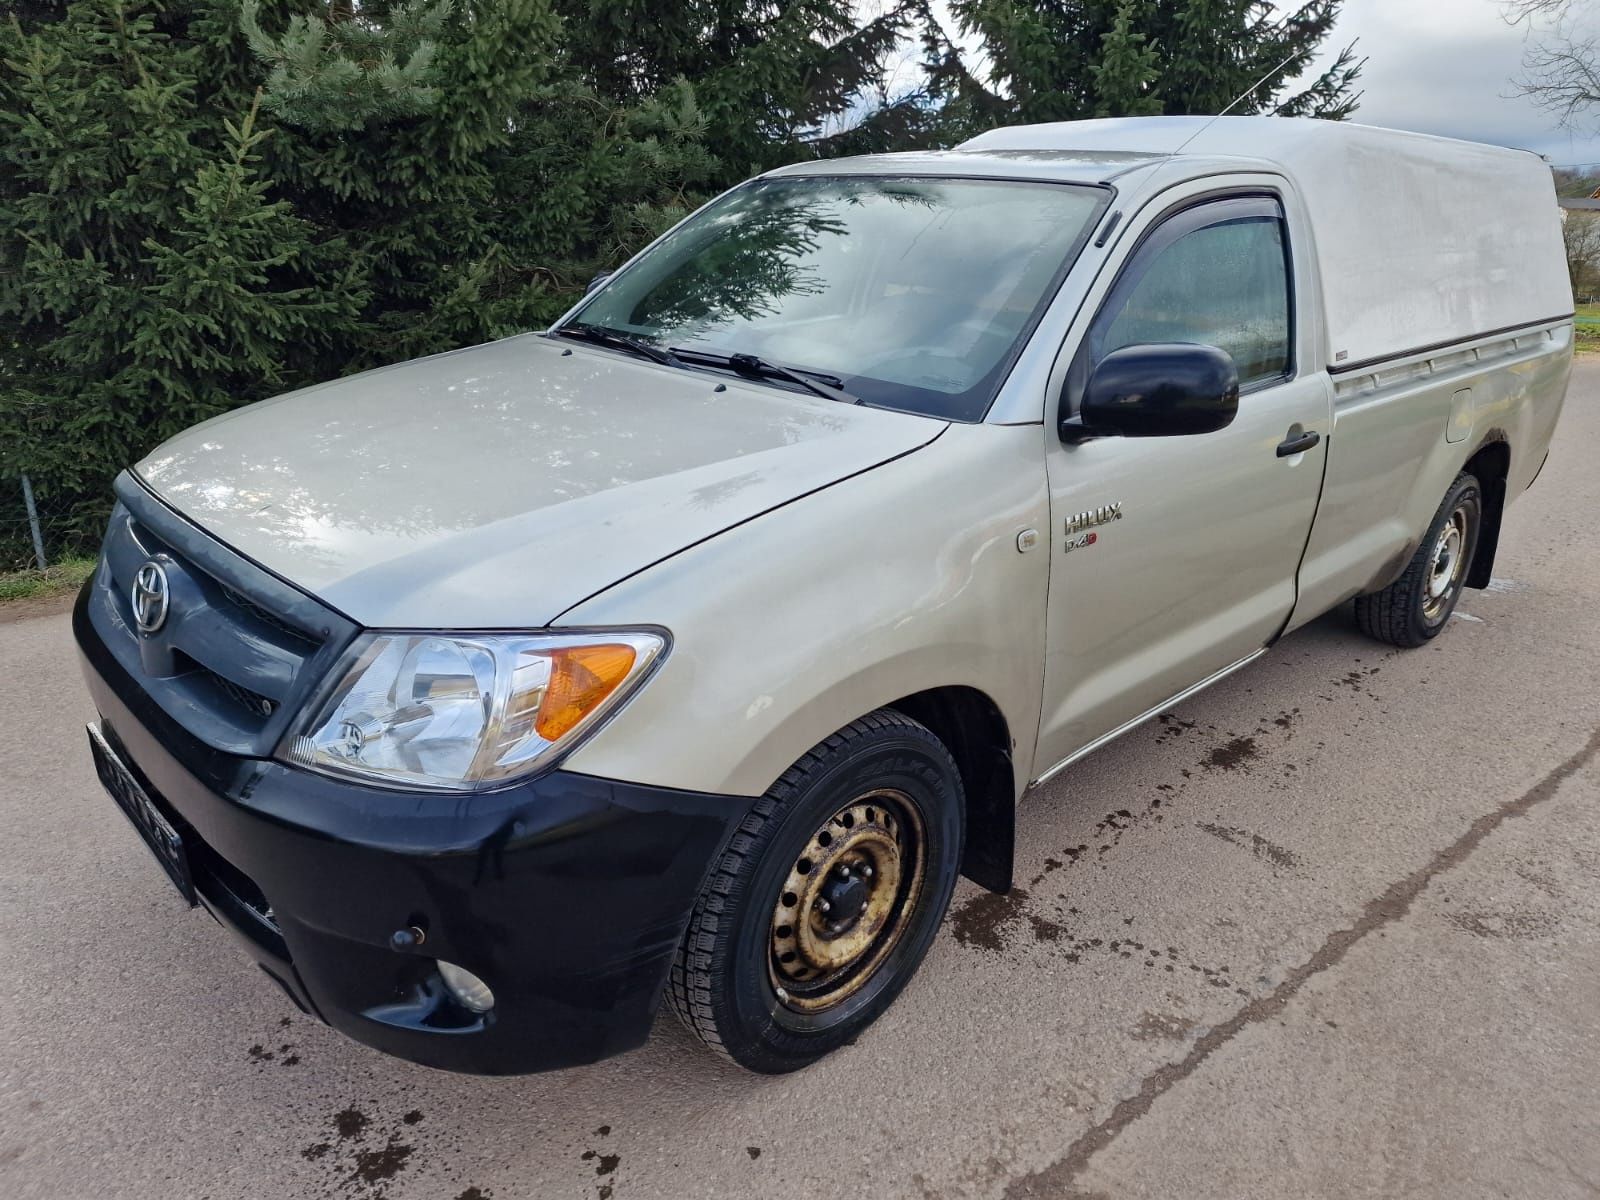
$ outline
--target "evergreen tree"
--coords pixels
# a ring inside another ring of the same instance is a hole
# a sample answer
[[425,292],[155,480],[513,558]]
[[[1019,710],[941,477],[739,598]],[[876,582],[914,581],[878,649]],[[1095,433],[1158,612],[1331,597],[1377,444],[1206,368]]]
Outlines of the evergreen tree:
[[1137,15],[1136,0],[1122,0],[1117,9],[1110,28],[1101,35],[1099,60],[1090,69],[1097,99],[1095,116],[1139,116],[1160,113],[1162,105],[1151,91],[1161,72],[1158,51],[1146,33],[1135,29],[1133,23]]
[[[121,459],[162,419],[148,398],[111,394],[111,381],[126,377],[149,347],[132,336],[135,320],[152,304],[151,240],[177,228],[186,204],[185,185],[195,180],[205,160],[206,120],[196,99],[196,50],[177,46],[156,27],[154,14],[104,0],[37,16],[25,29],[18,14],[0,28],[0,133],[4,167],[0,172],[0,433],[0,471],[30,471],[44,494],[104,484],[107,463]],[[162,394],[157,405],[191,413],[190,396]]]
[[1313,54],[1331,32],[1343,0],[1307,0],[1285,11],[1262,0],[951,0],[950,7],[963,33],[978,38],[985,69],[974,72],[937,36],[932,60],[948,98],[944,124],[954,138],[1005,121],[1056,121],[1102,116],[1218,113],[1271,73],[1271,77],[1231,111],[1343,118],[1353,111],[1358,99],[1353,87],[1361,69],[1351,46],[1325,71],[1303,86],[1294,86]]
[[905,0],[862,22],[853,0],[794,0],[776,5],[767,0],[556,0],[565,22],[567,54],[598,95],[613,104],[630,105],[680,80],[692,84],[705,125],[706,141],[718,155],[721,181],[732,183],[754,172],[802,157],[838,152],[856,129],[866,138],[878,123],[893,124],[895,104],[875,92],[889,59],[904,39],[920,9]]
[[98,384],[107,399],[146,395],[174,424],[189,424],[232,408],[240,389],[278,389],[295,354],[304,347],[333,341],[353,330],[367,298],[360,276],[337,241],[316,242],[307,223],[295,215],[288,201],[267,199],[267,182],[258,176],[253,153],[269,135],[254,128],[259,109],[254,104],[238,127],[226,119],[227,157],[201,164],[165,238],[147,237],[141,262],[149,282],[141,286],[141,302],[129,305],[125,359],[116,373]]

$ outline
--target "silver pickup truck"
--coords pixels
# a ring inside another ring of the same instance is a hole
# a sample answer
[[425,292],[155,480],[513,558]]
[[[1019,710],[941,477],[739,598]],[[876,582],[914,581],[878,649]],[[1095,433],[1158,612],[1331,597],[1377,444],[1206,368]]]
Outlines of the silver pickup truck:
[[708,1047],[758,1072],[791,1071],[854,1038],[889,1005],[925,956],[961,873],[990,890],[1011,886],[1015,805],[1029,786],[1268,650],[1285,633],[1352,599],[1359,628],[1390,645],[1418,646],[1443,631],[1463,589],[1488,583],[1506,504],[1534,482],[1569,380],[1573,310],[1550,171],[1533,155],[1348,125],[1262,118],[1156,119],[1001,128],[949,152],[810,162],[752,179],[707,205],[596,286],[552,329],[344,379],[227,414],[180,435],[122,476],[100,564],[73,622],[100,721],[88,731],[98,774],[187,902],[207,908],[298,1005],[362,1042],[434,1067],[506,1074],[588,1062],[641,1043],[663,997]]

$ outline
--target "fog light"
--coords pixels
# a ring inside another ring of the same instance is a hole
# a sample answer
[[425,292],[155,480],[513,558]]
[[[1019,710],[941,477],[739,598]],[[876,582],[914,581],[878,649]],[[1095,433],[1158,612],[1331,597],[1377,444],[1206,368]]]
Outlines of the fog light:
[[437,966],[440,974],[451,994],[463,1007],[475,1013],[485,1013],[492,1009],[495,1002],[492,990],[480,978],[461,967],[447,961],[439,960]]

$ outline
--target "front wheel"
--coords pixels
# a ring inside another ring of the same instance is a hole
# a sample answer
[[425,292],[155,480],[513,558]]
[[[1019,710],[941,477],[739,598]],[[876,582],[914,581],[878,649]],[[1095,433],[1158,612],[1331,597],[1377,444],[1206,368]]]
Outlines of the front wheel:
[[753,806],[704,886],[669,979],[668,998],[679,1018],[711,1049],[750,1070],[778,1074],[803,1067],[855,1038],[885,1010],[917,969],[938,929],[960,870],[965,808],[957,768],[945,746],[921,724],[891,710],[881,710],[852,723],[807,754]]
[[1455,609],[1478,541],[1482,511],[1482,492],[1477,478],[1464,472],[1455,479],[1405,572],[1395,582],[1380,591],[1355,599],[1355,615],[1359,626],[1369,635],[1399,647],[1417,647],[1438,635]]

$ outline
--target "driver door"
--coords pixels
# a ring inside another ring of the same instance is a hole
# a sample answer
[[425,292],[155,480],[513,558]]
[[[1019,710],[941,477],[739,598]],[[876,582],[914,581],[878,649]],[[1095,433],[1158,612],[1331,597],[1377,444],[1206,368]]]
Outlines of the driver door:
[[1319,497],[1332,406],[1326,373],[1302,367],[1295,313],[1314,311],[1308,287],[1297,297],[1290,232],[1279,198],[1263,193],[1183,203],[1148,224],[1106,290],[1066,376],[1065,401],[1073,407],[1096,363],[1114,349],[1157,342],[1203,342],[1231,353],[1242,385],[1237,415],[1228,427],[1208,434],[1148,438],[1104,437],[1066,446],[1046,420],[1047,462],[1052,526],[1043,707],[1034,778],[1039,778],[1191,688],[1257,652],[1281,630],[1295,603],[1295,578]]

